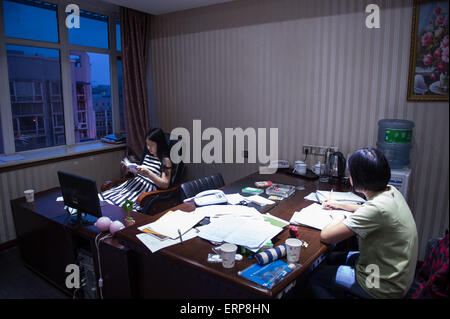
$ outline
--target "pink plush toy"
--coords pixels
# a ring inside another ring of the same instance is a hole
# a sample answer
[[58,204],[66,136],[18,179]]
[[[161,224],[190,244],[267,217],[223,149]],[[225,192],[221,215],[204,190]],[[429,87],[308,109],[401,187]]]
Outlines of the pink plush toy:
[[110,232],[110,233],[114,235],[114,233],[126,227],[121,223],[122,222],[116,220],[111,223],[109,228]]
[[94,226],[96,227],[102,232],[108,231],[112,222],[110,218],[108,217],[101,217],[95,222]]

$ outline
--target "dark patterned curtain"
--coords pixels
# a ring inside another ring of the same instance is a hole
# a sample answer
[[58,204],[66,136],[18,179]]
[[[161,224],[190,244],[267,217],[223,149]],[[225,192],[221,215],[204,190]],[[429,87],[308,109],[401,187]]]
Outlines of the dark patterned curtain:
[[125,123],[126,127],[128,152],[135,155],[140,159],[145,145],[145,134],[150,130],[146,79],[147,77],[147,62],[149,42],[150,18],[149,14],[122,7],[120,9],[120,17],[122,25],[122,49],[123,71],[123,86],[124,106],[126,117]]

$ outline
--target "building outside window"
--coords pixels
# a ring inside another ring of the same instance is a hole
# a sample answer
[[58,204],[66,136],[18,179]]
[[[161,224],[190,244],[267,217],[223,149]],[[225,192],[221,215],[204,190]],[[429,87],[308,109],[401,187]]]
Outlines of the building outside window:
[[60,69],[59,52],[57,50],[24,46],[7,45],[8,74],[15,146],[16,152],[65,144],[65,138],[62,103]]
[[[7,79],[9,91],[3,92],[10,96],[8,100],[4,99],[0,111],[0,118],[12,120],[11,126],[0,126],[0,154],[4,154],[97,140],[111,133],[124,131],[122,92],[111,92],[111,81],[116,82],[115,86],[122,90],[122,79],[120,41],[120,22],[116,14],[105,14],[87,11],[80,7],[80,29],[66,29],[64,15],[58,16],[66,3],[59,4],[58,0],[53,3],[34,0],[0,0],[3,17],[0,21],[4,25],[0,29],[0,42],[6,43],[0,49],[6,53],[7,61],[7,73],[0,72],[0,80]],[[70,94],[63,90],[64,80],[71,85]],[[70,68],[63,67],[63,62],[69,60]],[[115,68],[110,68],[110,61],[117,61]],[[14,136],[13,148],[7,145],[12,145],[11,136]],[[119,104],[113,108],[113,100]],[[115,44],[110,49],[109,43]],[[113,123],[118,123],[116,128]],[[11,141],[5,144],[5,140]],[[66,36],[61,37],[64,32]]]

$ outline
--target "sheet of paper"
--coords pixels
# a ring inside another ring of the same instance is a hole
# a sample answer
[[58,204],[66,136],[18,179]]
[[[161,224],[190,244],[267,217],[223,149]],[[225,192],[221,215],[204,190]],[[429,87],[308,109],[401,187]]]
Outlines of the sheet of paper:
[[317,193],[313,192],[308,195],[304,197],[304,199],[316,202],[318,202],[316,195],[316,194]]
[[258,195],[255,195],[247,197],[247,201],[248,200],[261,206],[270,205],[275,203],[275,202],[271,200]]
[[201,215],[210,217],[215,216],[223,216],[227,215],[232,216],[249,217],[254,216],[258,216],[262,215],[255,209],[257,208],[240,205],[207,205],[209,206],[204,206],[196,208],[195,213]]
[[315,203],[306,207],[299,212],[295,212],[290,221],[291,224],[301,225],[305,225],[311,227],[321,230],[333,220],[333,218],[341,214],[348,216],[352,213],[342,210],[329,210],[322,208],[322,205]]
[[226,242],[250,248],[257,248],[259,247],[282,231],[282,227],[275,226],[270,223],[258,218],[225,216],[219,218],[213,219],[211,223],[205,226],[197,227],[199,231],[198,236],[204,239],[216,242]]
[[[167,239],[163,241],[158,239],[155,237],[151,235],[144,233],[140,233],[142,234],[137,234],[136,236],[146,247],[154,253],[155,252],[163,248],[174,245],[180,243],[180,239]],[[182,236],[183,242],[191,239],[197,236],[197,232],[195,229],[191,229],[186,233]]]
[[198,227],[197,226],[197,230],[199,230],[198,236],[202,238],[210,241],[219,242],[223,242],[225,238],[233,232],[239,225],[242,221],[242,219],[231,217],[222,217],[220,218],[211,220],[210,224]]
[[282,231],[282,228],[273,225],[267,222],[263,221],[252,220],[251,222],[243,223],[234,231],[225,238],[225,241],[231,243],[238,245],[243,246],[250,248],[258,248],[266,242],[268,238],[272,238]]
[[235,205],[239,203],[244,200],[245,200],[245,197],[238,193],[234,193],[236,194],[225,194],[225,195],[227,199],[229,204]]
[[205,217],[201,214],[197,214],[178,210],[177,211],[169,212],[165,214],[156,221],[152,223],[137,228],[142,231],[145,227],[153,231],[171,238],[171,239],[175,239],[179,237],[179,233],[184,234]]

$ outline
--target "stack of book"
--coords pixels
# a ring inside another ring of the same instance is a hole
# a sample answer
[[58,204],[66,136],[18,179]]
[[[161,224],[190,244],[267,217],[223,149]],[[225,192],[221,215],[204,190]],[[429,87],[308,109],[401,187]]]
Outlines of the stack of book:
[[126,135],[124,134],[109,134],[102,138],[101,139],[102,142],[113,144],[121,144],[126,142]]

